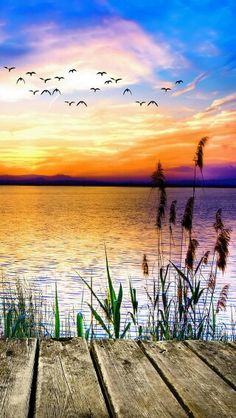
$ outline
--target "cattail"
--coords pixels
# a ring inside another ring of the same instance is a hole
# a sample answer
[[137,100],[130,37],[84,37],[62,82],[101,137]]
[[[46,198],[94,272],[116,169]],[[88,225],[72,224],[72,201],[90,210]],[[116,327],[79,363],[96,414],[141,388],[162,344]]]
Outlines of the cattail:
[[176,221],[176,206],[177,200],[173,200],[175,201],[172,201],[170,208],[169,219],[169,226],[171,232],[172,230],[172,225],[175,225]]
[[212,290],[214,291],[216,283],[216,275],[212,273],[210,273],[207,285],[207,288]]
[[148,276],[149,274],[149,269],[146,255],[144,253],[142,265],[143,274],[144,276]]
[[195,164],[199,167],[201,172],[202,172],[203,166],[203,149],[208,139],[208,137],[204,137],[199,141],[196,153]]
[[177,291],[177,296],[179,305],[183,304],[182,303],[183,297],[183,287],[180,279],[179,279]]
[[232,231],[229,229],[222,229],[218,235],[215,247],[215,252],[216,252],[218,256],[217,261],[217,267],[224,272],[226,267],[227,258],[229,254],[230,233]]
[[194,197],[190,197],[187,202],[185,209],[184,215],[182,221],[182,227],[184,228],[191,233],[192,227],[193,213]]
[[202,260],[203,264],[206,264],[204,265],[208,264],[209,257],[210,253],[210,251],[206,251],[204,255],[203,254],[203,259]]
[[226,305],[228,294],[229,288],[229,284],[225,284],[227,285],[224,285],[220,293],[219,298],[217,303],[216,312],[217,313],[221,310],[226,310]]
[[214,228],[217,233],[223,229],[224,227],[224,225],[222,221],[222,210],[221,208],[217,210],[216,215],[216,220],[214,224],[213,225]]
[[189,270],[193,270],[193,265],[195,259],[196,251],[196,250],[199,245],[198,241],[195,239],[191,239],[190,237],[188,249],[185,262],[186,266]]

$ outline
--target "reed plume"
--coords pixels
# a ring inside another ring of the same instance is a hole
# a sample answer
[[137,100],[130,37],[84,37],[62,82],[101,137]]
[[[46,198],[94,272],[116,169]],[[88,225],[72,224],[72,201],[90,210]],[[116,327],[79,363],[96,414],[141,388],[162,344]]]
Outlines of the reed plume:
[[213,225],[214,228],[217,233],[222,230],[223,230],[224,226],[222,219],[222,210],[221,208],[217,210],[216,215],[216,220],[214,224]]
[[191,234],[192,228],[193,214],[194,198],[193,196],[189,198],[185,207],[185,210],[184,215],[182,221],[182,227]]
[[208,264],[209,259],[210,251],[206,251],[204,255],[203,254],[203,259],[202,260],[203,264],[206,264],[204,265]]
[[212,290],[213,291],[214,291],[216,283],[216,275],[212,273],[210,273],[207,285],[207,288]]
[[169,228],[172,233],[172,225],[175,225],[176,223],[176,208],[177,200],[173,200],[170,207],[169,220]]
[[147,258],[145,254],[143,256],[142,268],[144,277],[145,276],[148,276],[149,274],[149,268]]
[[227,285],[224,285],[220,293],[219,298],[217,303],[216,312],[217,313],[222,310],[226,310],[226,306],[228,294],[229,288],[229,284],[225,284]]
[[203,149],[206,144],[208,140],[208,136],[204,137],[199,141],[196,153],[195,162],[196,167],[197,167],[197,165],[202,173],[203,165]]
[[165,177],[163,168],[160,162],[158,162],[156,170],[154,171],[152,175],[153,187],[157,187],[159,190],[160,194],[159,201],[159,205],[157,209],[157,212],[156,225],[158,229],[161,229],[162,225],[162,219],[164,218],[166,205],[167,203],[167,197],[165,187]]
[[229,252],[230,234],[231,230],[229,229],[223,228],[220,232],[217,238],[217,240],[215,246],[215,251],[218,255],[217,260],[217,267],[224,272],[226,267],[227,259]]
[[191,239],[190,237],[188,249],[186,257],[185,264],[188,269],[192,271],[193,269],[194,259],[195,261],[196,250],[199,245],[199,242],[195,239]]

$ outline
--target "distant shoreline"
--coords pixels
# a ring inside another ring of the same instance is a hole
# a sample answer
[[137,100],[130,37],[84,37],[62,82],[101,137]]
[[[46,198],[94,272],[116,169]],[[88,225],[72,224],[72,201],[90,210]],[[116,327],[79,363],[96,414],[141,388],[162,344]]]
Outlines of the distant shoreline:
[[[113,183],[115,184],[110,183],[92,184],[79,184],[71,183],[73,184],[67,183],[66,184],[60,183],[54,183],[56,184],[50,183],[41,184],[35,183],[19,183],[0,183],[0,187],[9,186],[26,187],[83,187],[101,187],[134,188],[150,188],[154,187],[150,184],[122,184]],[[214,185],[210,184],[208,185],[206,184],[202,185],[198,184],[194,187],[198,188],[219,189],[227,188],[225,189],[235,189],[236,185]],[[166,188],[191,188],[194,186],[191,184],[170,184],[166,183]]]

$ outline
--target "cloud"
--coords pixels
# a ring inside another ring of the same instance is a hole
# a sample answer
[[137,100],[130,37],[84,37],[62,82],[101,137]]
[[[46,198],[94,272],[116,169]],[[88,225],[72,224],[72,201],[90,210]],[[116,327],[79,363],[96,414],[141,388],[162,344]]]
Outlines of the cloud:
[[217,110],[222,108],[228,105],[235,104],[236,104],[236,92],[222,98],[214,100],[210,106],[206,109],[206,112],[209,112]]
[[208,73],[207,72],[203,72],[198,76],[190,83],[183,89],[177,91],[172,94],[172,96],[179,96],[190,91],[194,90],[197,86],[199,82],[205,79],[208,75]]

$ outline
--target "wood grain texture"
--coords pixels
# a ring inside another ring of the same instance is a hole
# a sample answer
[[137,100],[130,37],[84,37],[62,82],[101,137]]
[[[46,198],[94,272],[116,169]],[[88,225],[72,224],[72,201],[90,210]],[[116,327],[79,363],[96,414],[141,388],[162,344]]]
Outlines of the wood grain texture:
[[40,345],[37,386],[36,397],[35,418],[84,418],[88,417],[101,418],[105,418],[109,417],[105,403],[90,356],[86,342],[82,339],[78,338],[72,338],[74,339],[61,341],[51,340],[43,340]]
[[182,342],[170,342],[148,343],[142,342],[141,345],[143,349],[155,366],[179,395],[184,403],[188,406],[195,418],[232,418],[236,416],[236,394],[233,388],[224,381],[191,350]]
[[101,381],[108,400],[113,417],[124,418],[139,418],[143,417],[150,418],[165,418],[169,417],[178,418],[186,417],[187,415],[175,398],[145,355],[139,347],[136,342],[132,341],[113,340],[95,340],[92,344],[92,353],[96,366],[99,371]]
[[1,418],[27,418],[29,411],[29,404],[31,392],[31,388],[33,376],[33,372],[37,341],[34,339],[26,339],[22,340],[12,339],[10,340],[0,339],[0,414]]
[[226,381],[236,390],[236,350],[232,348],[230,344],[222,342],[216,342],[192,341],[186,341],[185,344],[190,348],[217,373]]

